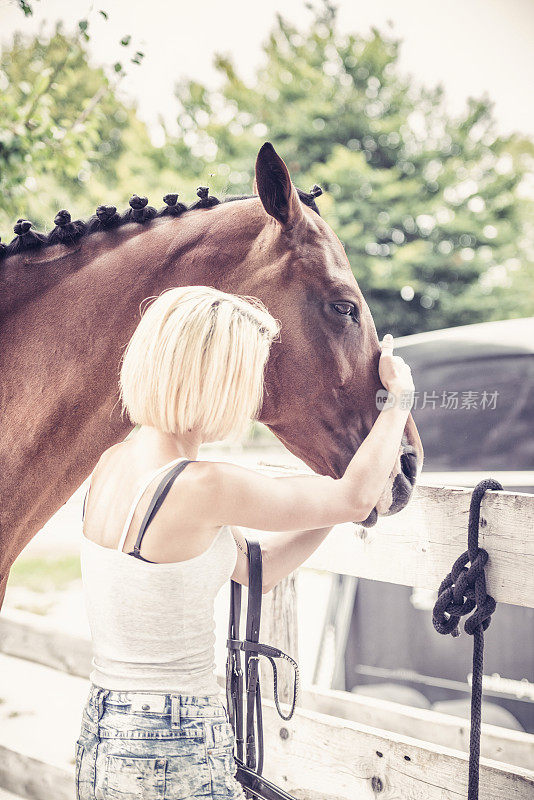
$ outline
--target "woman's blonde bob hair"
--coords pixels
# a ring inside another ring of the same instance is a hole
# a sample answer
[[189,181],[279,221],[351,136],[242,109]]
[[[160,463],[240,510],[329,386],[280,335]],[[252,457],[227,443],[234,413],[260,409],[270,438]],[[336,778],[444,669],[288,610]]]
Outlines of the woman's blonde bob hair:
[[151,426],[171,434],[182,434],[194,428],[202,431],[202,441],[210,442],[242,437],[251,421],[260,411],[263,399],[264,370],[272,343],[279,333],[281,327],[258,298],[231,294],[206,286],[193,285],[165,290],[147,306],[136,329],[123,354],[119,382],[122,405],[133,423]]

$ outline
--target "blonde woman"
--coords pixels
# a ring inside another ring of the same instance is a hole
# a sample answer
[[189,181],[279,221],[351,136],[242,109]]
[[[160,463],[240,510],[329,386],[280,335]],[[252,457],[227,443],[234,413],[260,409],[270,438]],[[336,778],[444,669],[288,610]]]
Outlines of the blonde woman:
[[[188,286],[166,290],[148,305],[123,355],[119,382],[123,409],[140,428],[134,435],[105,451],[94,469],[84,504],[81,559],[86,608],[93,642],[91,684],[76,745],[76,799],[101,800],[212,798],[218,800],[244,798],[243,790],[234,776],[233,733],[214,672],[214,597],[228,579],[248,585],[246,544],[239,526],[273,532],[263,543],[265,593],[307,559],[335,524],[368,517],[393,467],[411,403],[404,403],[380,412],[374,426],[340,480],[318,475],[272,478],[231,463],[198,460],[200,444],[241,437],[262,406],[264,367],[281,327],[257,298],[232,295],[206,286]],[[393,353],[390,335],[383,343],[379,369],[383,385],[394,394],[414,391],[409,367]]]

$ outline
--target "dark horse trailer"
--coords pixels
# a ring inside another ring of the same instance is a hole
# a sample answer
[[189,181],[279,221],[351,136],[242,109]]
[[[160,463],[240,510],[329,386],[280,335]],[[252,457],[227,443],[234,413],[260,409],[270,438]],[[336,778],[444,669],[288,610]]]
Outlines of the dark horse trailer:
[[[425,459],[421,483],[473,487],[483,477],[496,477],[506,490],[534,493],[534,317],[477,324],[407,336],[396,340],[396,351],[411,366],[416,388],[413,416],[423,443]],[[434,631],[431,619],[435,593],[346,576],[333,579],[330,611],[344,629],[335,632],[348,644],[340,650],[334,674],[334,687],[427,707],[461,716],[468,716],[472,641],[464,632],[454,643]],[[534,732],[534,609],[498,604],[485,640],[486,721]],[[353,613],[340,614],[339,609],[347,606],[347,590]]]

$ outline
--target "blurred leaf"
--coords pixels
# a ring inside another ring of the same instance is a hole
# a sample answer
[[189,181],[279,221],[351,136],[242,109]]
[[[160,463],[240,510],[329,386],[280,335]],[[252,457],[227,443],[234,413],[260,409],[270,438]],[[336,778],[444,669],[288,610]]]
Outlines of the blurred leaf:
[[130,44],[131,40],[131,35],[127,35],[120,40],[120,44],[123,46],[127,46]]
[[25,16],[29,16],[33,14],[33,8],[31,4],[25,0],[17,0],[20,9],[21,9]]

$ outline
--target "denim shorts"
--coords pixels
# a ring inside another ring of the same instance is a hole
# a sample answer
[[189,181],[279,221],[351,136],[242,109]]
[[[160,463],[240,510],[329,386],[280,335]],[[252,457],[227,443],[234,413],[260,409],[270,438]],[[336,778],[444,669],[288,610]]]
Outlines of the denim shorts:
[[234,756],[234,733],[224,704],[218,697],[156,692],[107,690],[92,684],[83,710],[80,734],[75,745],[75,774],[76,800],[184,800],[189,797],[216,800],[245,800],[242,786],[234,777],[237,765]]

